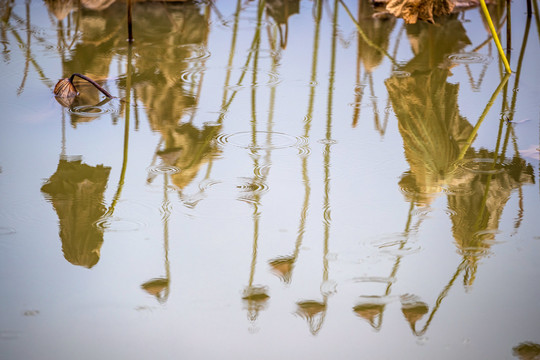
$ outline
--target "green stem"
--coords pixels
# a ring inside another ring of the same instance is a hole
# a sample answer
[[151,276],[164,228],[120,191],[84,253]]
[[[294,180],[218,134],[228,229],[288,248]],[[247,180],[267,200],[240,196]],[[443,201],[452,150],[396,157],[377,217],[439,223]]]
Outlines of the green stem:
[[481,4],[482,10],[487,21],[494,40],[496,44],[498,51],[507,71],[510,75],[512,73],[511,69],[500,42],[496,31],[492,21],[488,10],[486,5],[485,0],[481,0],[480,2]]

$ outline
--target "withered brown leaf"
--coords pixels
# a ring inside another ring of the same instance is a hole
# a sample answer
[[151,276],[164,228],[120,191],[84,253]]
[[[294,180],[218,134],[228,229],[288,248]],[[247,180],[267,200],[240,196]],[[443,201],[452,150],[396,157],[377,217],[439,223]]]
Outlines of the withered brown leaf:
[[79,94],[78,93],[75,87],[69,78],[61,79],[56,85],[54,89],[54,93],[57,97],[66,98],[70,98],[74,97]]

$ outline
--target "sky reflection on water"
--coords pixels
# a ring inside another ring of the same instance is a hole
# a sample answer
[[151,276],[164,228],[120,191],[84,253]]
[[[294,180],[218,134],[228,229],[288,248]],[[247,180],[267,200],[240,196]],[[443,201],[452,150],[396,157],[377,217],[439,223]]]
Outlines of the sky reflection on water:
[[[134,43],[128,44],[124,2],[3,1],[2,24],[0,167],[0,286],[4,289],[0,311],[0,357],[8,359],[181,358],[356,358],[529,359],[540,354],[539,268],[536,259],[540,246],[539,151],[538,14],[527,20],[524,3],[512,3],[511,50],[506,49],[514,74],[506,76],[477,7],[428,23],[408,24],[375,11],[367,1],[346,1],[358,29],[340,1],[270,1],[185,3],[136,2],[133,9]],[[115,96],[111,100],[80,79],[75,84],[80,94],[74,98],[55,98],[51,93],[57,81],[76,72],[90,76]],[[501,40],[508,45],[505,2],[489,5],[495,23],[502,25]]]

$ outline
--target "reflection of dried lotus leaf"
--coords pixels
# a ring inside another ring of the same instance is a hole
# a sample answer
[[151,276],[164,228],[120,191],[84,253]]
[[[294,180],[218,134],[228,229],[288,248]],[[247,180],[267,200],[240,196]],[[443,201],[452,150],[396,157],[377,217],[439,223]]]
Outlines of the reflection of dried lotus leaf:
[[249,287],[246,289],[244,291],[242,299],[244,300],[258,302],[262,302],[266,301],[269,297],[269,295],[267,295],[267,288],[263,286],[257,287],[259,286],[254,286],[256,287]]
[[270,261],[269,264],[271,266],[272,272],[279,276],[281,280],[287,283],[290,282],[291,273],[294,265],[295,259],[292,255],[287,257],[281,257]]
[[151,295],[155,297],[159,301],[157,302],[163,303],[167,300],[169,292],[169,288],[170,282],[168,278],[155,278],[148,281],[141,285],[141,288]]
[[321,302],[309,300],[308,301],[304,301],[300,302],[297,303],[298,307],[297,313],[303,317],[307,319],[311,318],[322,312],[326,310],[326,304]]
[[364,304],[359,304],[354,307],[353,310],[357,315],[363,318],[373,325],[376,318],[381,315],[384,309],[385,305],[376,303],[362,303]]
[[449,0],[390,0],[386,7],[389,12],[397,17],[400,17],[404,19],[406,23],[413,24],[417,22],[417,20],[424,20],[432,23],[434,22],[433,18],[436,17],[450,14],[454,6],[453,2]]
[[387,50],[390,38],[390,35],[395,25],[396,20],[392,15],[388,18],[373,17],[374,11],[373,3],[369,0],[362,0],[358,2],[361,25],[364,32],[367,37],[372,43],[376,44],[379,48],[374,47],[372,44],[366,42],[361,35],[358,38],[358,55],[361,60],[367,72],[371,72],[382,63],[385,54],[379,50],[382,49]]
[[428,73],[416,73],[409,77],[403,78],[392,77],[385,81],[389,96],[398,121],[399,131],[403,138],[404,151],[411,170],[403,176],[400,182],[400,186],[411,200],[423,205],[429,204],[433,199],[452,178],[454,169],[454,164],[472,130],[472,125],[464,118],[460,116],[457,102],[459,85],[447,83],[448,70],[442,69],[435,69]]
[[518,357],[522,360],[540,360],[540,345],[532,342],[524,342],[513,348],[513,355]]
[[69,78],[65,78],[58,81],[59,82],[55,85],[54,92],[55,96],[62,98],[71,98],[75,97],[78,93],[75,87]]
[[263,286],[249,286],[244,290],[242,298],[244,303],[244,305],[247,310],[248,317],[250,321],[254,321],[257,319],[259,312],[265,309],[267,302],[270,297],[267,293],[267,288]]
[[64,256],[71,264],[92,268],[100,259],[100,249],[103,242],[103,233],[102,229],[94,225],[104,215],[106,210],[103,204],[103,194],[107,184],[110,168],[99,165],[94,167],[82,163],[81,159],[73,160],[61,159],[55,172],[42,187],[41,190],[52,204],[59,218],[60,236]]
[[85,8],[98,11],[106,9],[116,1],[117,0],[81,0],[81,3]]
[[326,307],[326,302],[321,302],[308,300],[308,301],[297,302],[298,309],[297,309],[296,313],[307,321],[311,332],[315,336],[320,330],[324,321],[327,305]]
[[425,302],[417,301],[419,302],[408,303],[402,305],[402,311],[409,324],[414,327],[414,324],[424,316],[429,310],[428,306]]
[[157,296],[164,290],[169,287],[169,279],[163,278],[155,278],[141,285],[141,288],[151,295],[156,296]]
[[55,16],[57,20],[61,21],[69,15],[76,7],[73,0],[44,0],[50,12]]
[[283,24],[287,23],[289,17],[300,12],[300,0],[267,0],[266,5],[268,14],[279,24]]

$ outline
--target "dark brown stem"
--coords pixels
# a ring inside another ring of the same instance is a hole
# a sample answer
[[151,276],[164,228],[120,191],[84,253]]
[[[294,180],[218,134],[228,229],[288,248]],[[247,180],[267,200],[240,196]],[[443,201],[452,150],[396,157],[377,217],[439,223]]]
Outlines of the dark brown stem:
[[76,73],[74,73],[69,79],[69,80],[73,85],[73,80],[75,76],[77,76],[89,82],[93,85],[101,92],[106,96],[109,98],[113,98],[113,96],[107,91],[93,80],[84,75]]
[[127,17],[128,25],[127,23],[128,29],[128,40],[129,42],[133,42],[132,23],[132,0],[128,0],[127,3]]

